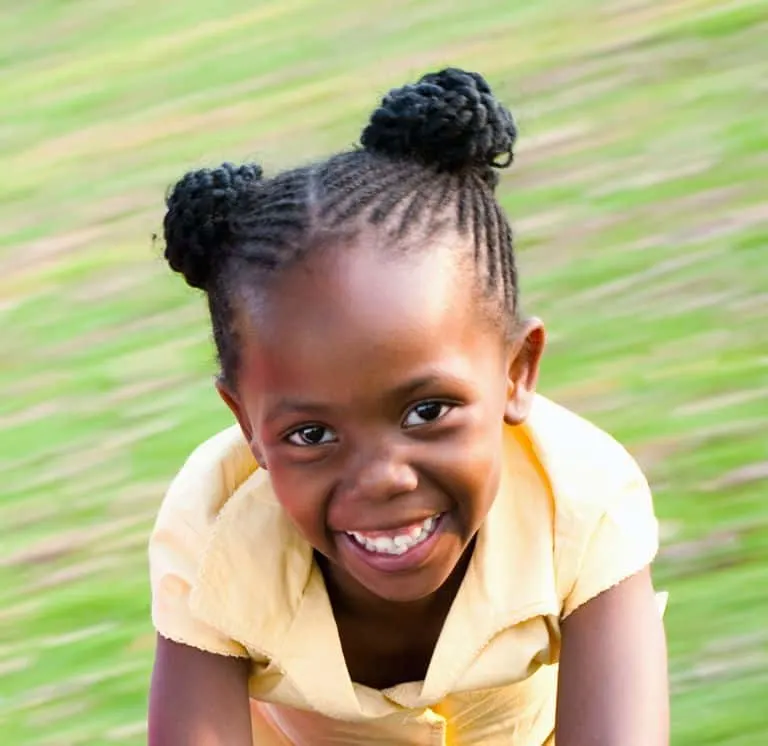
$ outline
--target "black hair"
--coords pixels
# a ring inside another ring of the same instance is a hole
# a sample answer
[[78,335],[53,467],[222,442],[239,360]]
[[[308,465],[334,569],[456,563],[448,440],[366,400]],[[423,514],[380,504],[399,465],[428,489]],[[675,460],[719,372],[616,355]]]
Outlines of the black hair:
[[472,239],[477,277],[486,296],[498,301],[497,312],[507,327],[516,320],[518,291],[510,225],[495,196],[498,169],[511,165],[517,132],[511,113],[495,99],[487,82],[478,74],[452,68],[423,76],[418,82],[390,91],[374,111],[361,136],[361,147],[332,156],[326,160],[265,179],[259,165],[229,165],[187,173],[169,193],[164,224],[166,258],[172,269],[182,274],[188,284],[207,293],[216,347],[225,381],[235,383],[238,359],[233,297],[253,273],[274,273],[296,261],[319,244],[318,235],[344,235],[367,226],[378,226],[401,241],[418,230],[420,238],[446,226]]

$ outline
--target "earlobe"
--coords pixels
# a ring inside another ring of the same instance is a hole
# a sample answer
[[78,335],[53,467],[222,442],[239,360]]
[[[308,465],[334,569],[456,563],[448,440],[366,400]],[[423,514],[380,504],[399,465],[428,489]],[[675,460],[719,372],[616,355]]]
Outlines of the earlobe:
[[218,376],[215,383],[216,389],[220,397],[228,407],[235,417],[240,427],[244,437],[250,448],[260,468],[267,470],[266,461],[261,451],[254,441],[253,434],[253,429],[247,414],[236,393],[231,389],[228,386],[221,376]]
[[526,321],[510,351],[508,363],[507,393],[504,416],[505,422],[510,425],[519,425],[528,417],[535,394],[541,360],[546,340],[546,333],[542,322],[535,317]]

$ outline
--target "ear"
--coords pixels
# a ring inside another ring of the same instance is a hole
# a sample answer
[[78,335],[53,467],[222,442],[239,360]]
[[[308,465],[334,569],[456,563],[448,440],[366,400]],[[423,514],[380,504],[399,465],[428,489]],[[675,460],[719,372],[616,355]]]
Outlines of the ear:
[[220,397],[229,408],[235,417],[240,427],[244,437],[250,448],[260,468],[267,469],[266,461],[260,448],[254,440],[253,433],[253,429],[246,411],[239,399],[236,392],[229,387],[221,376],[218,376],[216,380],[215,385]]
[[510,425],[519,425],[527,418],[533,401],[540,368],[540,363],[546,340],[546,333],[542,322],[535,317],[526,321],[510,348],[507,366],[507,393],[504,417],[505,422]]

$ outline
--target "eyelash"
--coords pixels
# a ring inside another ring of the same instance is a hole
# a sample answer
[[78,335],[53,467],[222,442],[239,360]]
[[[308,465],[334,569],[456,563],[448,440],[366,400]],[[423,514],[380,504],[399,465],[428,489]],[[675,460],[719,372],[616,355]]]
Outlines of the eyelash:
[[[411,414],[415,412],[419,407],[432,406],[437,406],[441,409],[439,415],[432,420],[428,421],[422,424],[428,424],[442,420],[451,410],[457,406],[456,404],[442,400],[425,400],[417,403],[409,408],[403,420],[404,425]],[[418,427],[421,425],[413,425],[409,427]]]
[[[453,409],[458,406],[456,403],[443,400],[433,399],[429,399],[418,402],[410,407],[407,411],[400,425],[406,429],[411,429],[428,425],[441,420]],[[325,433],[333,433],[332,429],[320,424],[308,424],[295,429],[290,432],[285,436],[285,440],[292,445],[302,448],[310,448],[325,445],[336,442],[337,438],[335,437],[331,440],[323,440],[322,438],[316,442],[298,442],[291,440],[294,436],[301,437],[301,434],[313,430],[321,430]],[[415,412],[419,407],[432,406],[437,405],[440,409],[438,416],[431,420],[414,425],[409,426],[405,424],[411,414]]]
[[322,445],[326,445],[330,442],[335,442],[335,440],[322,442],[322,440],[314,443],[310,442],[304,442],[298,443],[290,439],[296,436],[300,436],[301,432],[306,432],[312,430],[322,430],[326,432],[332,432],[331,428],[318,424],[310,424],[294,429],[285,436],[285,440],[292,445],[303,448],[314,447]]

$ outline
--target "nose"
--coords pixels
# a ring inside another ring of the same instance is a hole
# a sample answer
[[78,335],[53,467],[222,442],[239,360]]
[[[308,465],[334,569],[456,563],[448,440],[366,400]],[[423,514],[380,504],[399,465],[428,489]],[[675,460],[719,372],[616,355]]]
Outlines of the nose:
[[414,491],[418,485],[418,477],[416,471],[395,449],[383,447],[365,453],[361,453],[349,463],[342,486],[343,496],[350,499],[364,501],[385,501],[406,493]]

